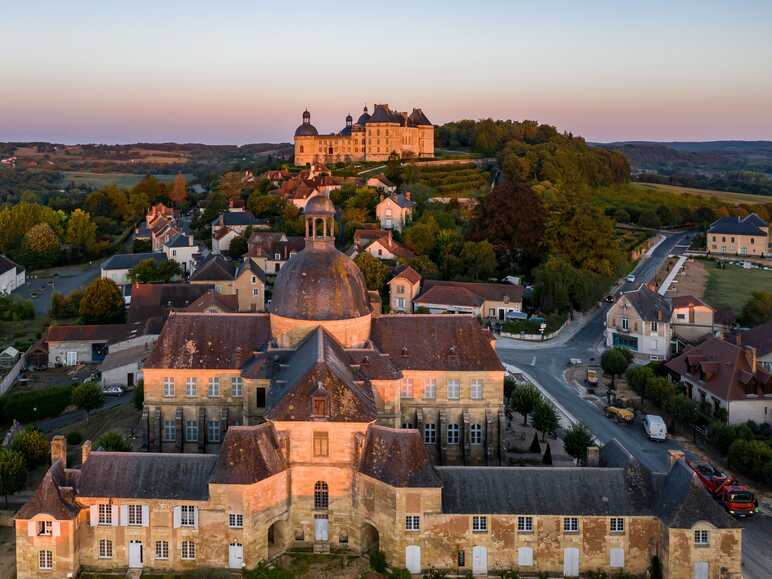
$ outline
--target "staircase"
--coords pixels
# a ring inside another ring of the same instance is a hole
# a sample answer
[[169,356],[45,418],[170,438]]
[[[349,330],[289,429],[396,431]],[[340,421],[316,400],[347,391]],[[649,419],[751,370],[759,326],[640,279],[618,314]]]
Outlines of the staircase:
[[136,568],[129,568],[126,573],[125,577],[127,578],[125,579],[140,579],[140,578],[142,574],[142,569]]

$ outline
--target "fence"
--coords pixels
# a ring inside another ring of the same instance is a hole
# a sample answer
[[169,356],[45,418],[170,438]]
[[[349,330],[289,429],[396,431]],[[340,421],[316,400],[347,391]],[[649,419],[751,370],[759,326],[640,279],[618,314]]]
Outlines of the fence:
[[557,337],[567,324],[569,320],[567,319],[558,329],[548,334],[527,334],[523,333],[517,334],[513,334],[505,332],[501,332],[501,336],[527,341],[547,341]]
[[5,394],[5,393],[15,381],[20,373],[26,366],[25,354],[22,354],[16,363],[0,382],[0,395]]

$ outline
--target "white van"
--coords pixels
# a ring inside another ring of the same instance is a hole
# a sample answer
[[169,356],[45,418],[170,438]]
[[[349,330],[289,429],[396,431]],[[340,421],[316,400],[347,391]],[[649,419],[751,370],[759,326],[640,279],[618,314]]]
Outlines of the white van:
[[643,420],[642,425],[644,432],[649,439],[653,441],[665,441],[667,438],[667,430],[666,425],[662,417],[655,415],[646,415]]

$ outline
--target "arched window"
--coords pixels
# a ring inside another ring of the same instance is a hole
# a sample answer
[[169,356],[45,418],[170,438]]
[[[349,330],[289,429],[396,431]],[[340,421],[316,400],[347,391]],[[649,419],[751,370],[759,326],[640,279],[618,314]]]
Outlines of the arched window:
[[326,482],[322,481],[316,481],[314,489],[314,508],[318,510],[324,510],[328,508],[329,500],[329,495],[328,486]]

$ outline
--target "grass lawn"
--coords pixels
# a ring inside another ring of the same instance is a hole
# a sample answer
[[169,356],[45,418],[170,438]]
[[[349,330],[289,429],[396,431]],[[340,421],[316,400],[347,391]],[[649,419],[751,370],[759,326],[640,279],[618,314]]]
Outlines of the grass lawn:
[[678,194],[686,194],[704,197],[713,197],[723,202],[736,204],[745,203],[749,204],[760,203],[768,203],[772,202],[772,196],[758,195],[734,192],[720,191],[693,188],[664,184],[642,183],[636,182],[631,185],[644,191],[656,191],[673,193]]
[[[77,185],[85,184],[97,188],[102,188],[114,184],[121,188],[131,188],[144,178],[143,174],[113,172],[111,173],[102,173],[83,171],[65,171],[63,173],[66,181],[75,183]],[[175,174],[159,174],[154,175],[159,181],[166,182],[171,182],[175,179]],[[185,174],[186,179],[190,180],[193,175]]]
[[[38,338],[38,334],[42,332],[48,322],[48,318],[44,316],[39,316],[31,320],[11,321],[6,321],[0,322],[0,344],[3,348],[10,345],[18,344],[24,346],[36,342]],[[26,351],[26,346],[22,348]]]
[[714,262],[704,262],[708,278],[704,296],[705,301],[714,307],[725,306],[732,307],[736,314],[739,314],[753,292],[762,291],[770,291],[772,287],[772,271],[767,271],[755,269],[747,270],[734,266],[728,265],[726,269],[719,269]]

